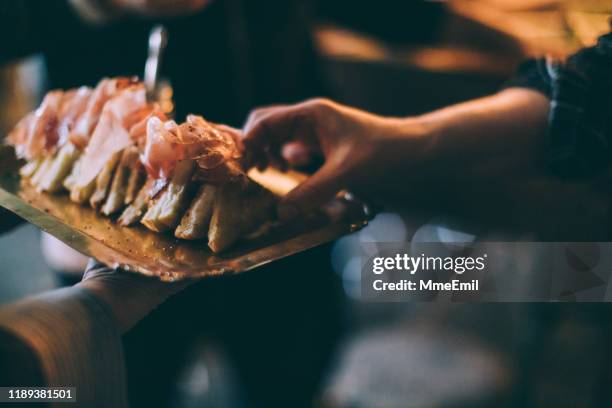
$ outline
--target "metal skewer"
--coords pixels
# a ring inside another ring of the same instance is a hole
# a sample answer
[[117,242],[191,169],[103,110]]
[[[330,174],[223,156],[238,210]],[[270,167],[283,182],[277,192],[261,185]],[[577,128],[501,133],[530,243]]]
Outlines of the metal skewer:
[[144,78],[144,82],[147,93],[147,98],[151,101],[156,101],[159,77],[159,73],[163,55],[167,44],[168,36],[166,28],[162,25],[156,25],[151,31],[149,37],[148,52],[148,56],[145,67]]

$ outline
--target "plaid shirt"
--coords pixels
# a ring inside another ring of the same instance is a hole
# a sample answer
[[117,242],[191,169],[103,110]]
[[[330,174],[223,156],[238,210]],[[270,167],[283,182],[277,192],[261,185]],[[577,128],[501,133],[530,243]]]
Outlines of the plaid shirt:
[[508,83],[506,87],[524,87],[536,90],[548,96],[551,101],[545,159],[551,171],[560,177],[567,178],[585,177],[596,175],[608,168],[612,163],[612,32],[599,38],[598,43],[593,47],[583,49],[562,62],[546,58],[531,60],[521,66],[516,77]]

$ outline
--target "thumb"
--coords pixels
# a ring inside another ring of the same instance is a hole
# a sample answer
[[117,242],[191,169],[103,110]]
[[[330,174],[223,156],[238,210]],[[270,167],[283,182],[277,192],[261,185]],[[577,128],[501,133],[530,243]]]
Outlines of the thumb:
[[278,215],[281,220],[287,220],[295,217],[300,213],[305,213],[311,211],[320,207],[324,204],[333,199],[337,192],[343,188],[343,181],[338,171],[338,168],[328,160],[319,170],[288,193],[281,201],[278,208]]

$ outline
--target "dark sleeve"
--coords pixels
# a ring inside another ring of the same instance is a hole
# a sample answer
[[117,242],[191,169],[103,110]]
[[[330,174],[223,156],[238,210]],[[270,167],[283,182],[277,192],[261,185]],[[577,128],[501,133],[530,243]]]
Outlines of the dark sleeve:
[[523,88],[527,88],[538,91],[549,97],[551,93],[551,86],[548,75],[546,73],[546,61],[543,59],[530,59],[519,66],[515,75],[515,76],[504,84],[503,88],[519,87]]
[[583,49],[562,62],[549,59],[541,59],[529,61],[520,68],[515,78],[508,82],[505,87],[522,87],[536,90],[548,96],[551,101],[548,122],[548,130],[546,143],[545,160],[552,172],[560,177],[569,178],[598,176],[612,165],[612,116],[609,111],[612,104],[612,33],[601,36],[595,46]]
[[32,54],[40,52],[61,42],[63,35],[72,27],[83,24],[67,0],[0,0],[0,64]]

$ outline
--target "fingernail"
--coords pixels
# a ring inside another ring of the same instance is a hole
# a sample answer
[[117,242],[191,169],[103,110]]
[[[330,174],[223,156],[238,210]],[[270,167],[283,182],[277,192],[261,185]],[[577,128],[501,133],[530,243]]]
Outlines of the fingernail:
[[287,221],[292,219],[298,216],[299,212],[298,208],[291,204],[285,203],[278,206],[278,215],[279,219],[283,221]]
[[347,206],[343,203],[338,200],[334,199],[322,206],[323,211],[330,219],[332,221],[336,222],[341,220],[344,216],[347,210]]

